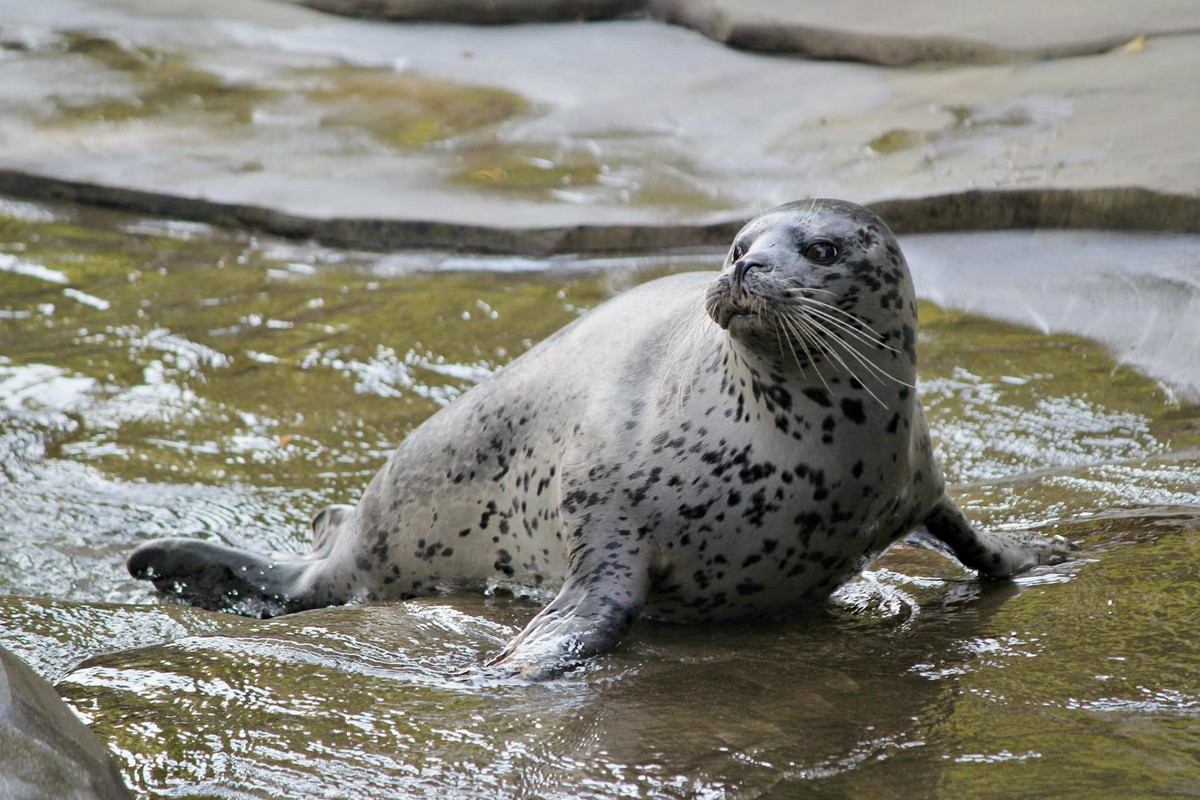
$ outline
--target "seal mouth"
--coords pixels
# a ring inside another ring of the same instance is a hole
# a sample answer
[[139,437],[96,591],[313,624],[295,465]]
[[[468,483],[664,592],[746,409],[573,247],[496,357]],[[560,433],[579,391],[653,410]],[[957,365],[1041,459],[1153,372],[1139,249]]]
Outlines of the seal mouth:
[[745,326],[750,323],[757,315],[749,310],[733,308],[727,308],[720,311],[716,320],[717,324],[724,330],[730,330],[735,327],[740,328]]
[[727,296],[716,302],[710,302],[708,311],[711,318],[724,330],[729,330],[732,325],[743,325],[758,316],[754,311],[734,301]]
[[744,284],[735,287],[731,283],[728,274],[723,274],[710,286],[706,296],[705,307],[709,316],[722,329],[732,332],[745,330],[761,325],[764,312],[768,311],[768,304],[758,297],[756,293]]

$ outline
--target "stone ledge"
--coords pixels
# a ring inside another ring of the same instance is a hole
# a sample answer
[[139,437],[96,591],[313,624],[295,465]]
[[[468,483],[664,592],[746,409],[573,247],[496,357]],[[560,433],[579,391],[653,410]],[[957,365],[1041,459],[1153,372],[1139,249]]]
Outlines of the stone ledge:
[[746,50],[827,59],[853,60],[889,66],[905,66],[924,62],[994,64],[1081,56],[1106,52],[1141,37],[1200,32],[1200,6],[1169,0],[1148,0],[1135,6],[1118,0],[1093,0],[1082,14],[1076,6],[1017,0],[1001,5],[967,1],[924,0],[904,4],[904,13],[886,16],[886,7],[868,0],[810,0],[801,4],[782,0],[649,0],[652,17],[691,28],[718,42]]
[[604,19],[610,19],[645,12],[645,0],[292,0],[302,5],[318,10],[350,17],[396,21],[417,21],[490,25]]
[[[741,218],[700,225],[582,225],[536,228],[510,228],[431,221],[370,218],[313,218],[260,207],[73,181],[12,170],[0,170],[0,195],[43,201],[62,201],[199,222],[342,247],[382,251],[414,249],[534,256],[603,253],[640,253],[689,248],[725,247],[745,220]],[[1039,228],[1082,229],[1185,233],[1200,233],[1200,195],[1168,194],[1135,186],[1080,189],[1053,188],[973,190],[913,198],[881,200],[868,203],[897,234]]]
[[903,15],[886,16],[886,8],[869,0],[810,0],[801,4],[782,0],[482,0],[290,0],[316,10],[354,18],[486,25],[595,20],[643,15],[693,29],[713,40],[738,49],[822,59],[850,60],[889,66],[935,63],[996,64],[1100,54],[1142,37],[1200,32],[1200,5],[1172,0],[1145,0],[1135,5],[1118,0],[1093,0],[1085,10],[1033,0],[1016,0],[1004,6],[967,0],[926,0],[905,4]]

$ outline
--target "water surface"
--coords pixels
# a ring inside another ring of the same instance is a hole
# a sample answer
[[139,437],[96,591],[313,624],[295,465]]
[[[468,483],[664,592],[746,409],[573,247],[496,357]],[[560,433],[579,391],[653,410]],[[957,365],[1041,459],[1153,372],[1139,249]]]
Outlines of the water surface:
[[0,209],[0,641],[52,680],[111,747],[131,785],[144,797],[852,797],[1180,796],[1200,793],[1200,658],[1200,410],[1180,392],[1119,363],[1097,342],[922,305],[922,391],[939,454],[969,515],[994,528],[1033,527],[1082,542],[1081,558],[1007,583],[981,584],[958,566],[926,551],[897,547],[823,611],[753,626],[696,628],[639,623],[619,651],[545,685],[482,681],[454,674],[496,652],[537,610],[536,603],[504,592],[322,610],[261,622],[162,604],[123,571],[123,555],[148,537],[193,533],[262,549],[303,550],[311,511],[332,502],[351,502],[403,434],[469,386],[616,291],[667,271],[713,267],[713,253],[632,259],[534,261],[346,252],[231,234],[202,226],[6,201]]

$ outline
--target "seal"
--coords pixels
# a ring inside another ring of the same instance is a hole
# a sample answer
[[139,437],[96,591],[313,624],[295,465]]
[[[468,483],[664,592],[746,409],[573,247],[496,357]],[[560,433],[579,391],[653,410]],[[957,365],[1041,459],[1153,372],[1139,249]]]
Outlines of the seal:
[[594,309],[469,391],[411,432],[369,484],[356,507],[335,506],[315,516],[313,552],[302,556],[262,556],[209,541],[166,539],[143,544],[127,559],[130,573],[197,605],[265,616],[354,601],[403,599],[454,589],[480,589],[496,579],[555,592],[552,599],[489,666],[537,679],[615,646],[638,615],[683,622],[710,622],[768,614],[817,604],[888,546],[917,529],[983,576],[1001,578],[1067,556],[1069,543],[1026,532],[999,534],[974,529],[946,492],[916,393],[917,306],[906,262],[887,225],[866,209],[843,200],[816,200],[777,206],[747,224],[735,238],[720,273],[677,274],[644,284]]

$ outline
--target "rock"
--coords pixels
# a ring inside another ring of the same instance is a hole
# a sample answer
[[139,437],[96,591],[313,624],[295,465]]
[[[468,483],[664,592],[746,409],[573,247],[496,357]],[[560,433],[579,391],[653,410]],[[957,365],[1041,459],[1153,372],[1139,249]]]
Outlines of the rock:
[[[0,194],[102,205],[371,249],[425,248],[534,255],[724,245],[729,229],[765,207],[805,196],[837,196],[882,209],[900,232],[1029,226],[1188,232],[1200,230],[1200,186],[1189,132],[1200,118],[1200,96],[1187,81],[1200,70],[1200,34],[1149,37],[1120,52],[1000,65],[906,69],[761,56],[722,47],[693,33],[646,19],[559,25],[474,27],[364,22],[265,0],[213,0],[203,16],[182,6],[166,17],[151,0],[83,3],[90,12],[64,29],[68,0],[44,0],[36,8],[0,9],[0,28],[25,31],[26,48],[3,51],[11,80],[0,83]],[[757,9],[781,31],[809,11],[751,0],[745,8],[714,1],[685,8],[717,10],[736,23]],[[1127,14],[1080,24],[1080,36],[1123,38],[1137,29]],[[1145,31],[1183,29],[1190,25],[1188,7],[1146,15]],[[830,12],[828,25],[865,34],[881,26]],[[1017,22],[986,32],[995,47],[1008,47]],[[947,10],[944,30],[963,40],[974,33]],[[915,12],[892,24],[900,36],[919,33]],[[1051,9],[1044,24],[1062,33],[1066,11]]]
[[7,800],[119,800],[132,797],[107,749],[100,739],[78,719],[52,686],[12,653],[0,647],[0,798]]
[[291,0],[317,10],[355,18],[476,24],[495,24],[606,19],[645,14],[664,21],[688,27],[728,46],[762,52],[793,54],[814,58],[852,60],[894,66],[926,62],[994,64],[1101,53],[1142,37],[1200,31],[1200,6],[1175,0],[1149,0],[1135,5],[1119,0],[1093,0],[1086,4],[1047,4],[1034,0],[998,4],[981,1],[927,0],[905,3],[902,13],[894,13],[872,0],[545,0]]
[[301,4],[319,10],[346,16],[375,19],[482,24],[507,24],[581,20],[608,19],[627,15],[643,10],[644,3],[639,0],[295,0]]
[[1169,0],[1154,0],[1133,4],[1117,0],[1096,0],[1083,4],[1048,4],[1034,0],[997,4],[979,0],[923,0],[905,3],[899,13],[872,0],[651,0],[652,16],[696,29],[712,39],[736,47],[763,52],[788,53],[817,58],[856,60],[885,65],[906,65],[919,62],[1002,63],[1095,54],[1110,50],[1141,36],[1200,31],[1200,5]]

